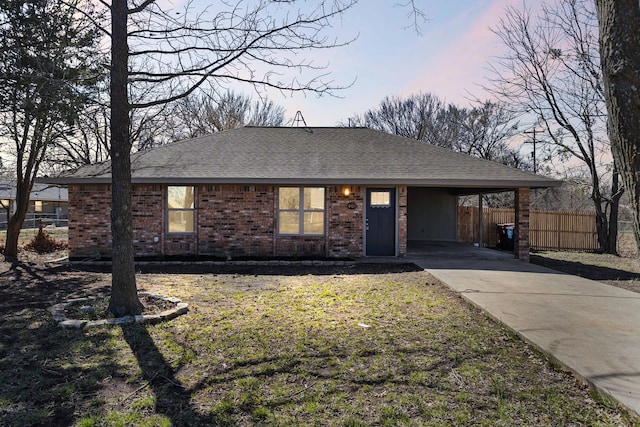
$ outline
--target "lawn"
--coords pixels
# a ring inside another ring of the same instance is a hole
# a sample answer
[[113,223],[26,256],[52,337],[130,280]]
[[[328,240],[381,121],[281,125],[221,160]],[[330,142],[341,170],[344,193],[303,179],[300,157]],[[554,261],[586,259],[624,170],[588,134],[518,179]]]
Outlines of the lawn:
[[[633,425],[632,421],[611,402],[594,395],[571,375],[563,372],[507,330],[468,305],[424,271],[361,273],[356,269],[314,269],[312,274],[282,268],[281,274],[198,273],[190,274],[139,274],[139,289],[180,297],[190,304],[190,312],[165,324],[98,328],[84,331],[62,330],[53,325],[45,307],[69,294],[104,293],[109,279],[108,274],[24,265],[17,270],[0,272],[0,425],[155,426],[184,425],[267,426],[464,425],[549,425]],[[43,295],[31,302],[19,295]]]

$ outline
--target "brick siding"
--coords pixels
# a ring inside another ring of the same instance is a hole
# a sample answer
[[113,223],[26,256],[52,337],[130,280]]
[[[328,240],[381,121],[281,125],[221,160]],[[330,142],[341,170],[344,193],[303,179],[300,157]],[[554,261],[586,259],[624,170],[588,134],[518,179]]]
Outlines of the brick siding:
[[68,210],[69,228],[69,256],[73,258],[80,258],[98,253],[104,255],[111,256],[111,241],[110,218],[111,194],[110,185],[70,185],[68,190],[69,206]]
[[515,236],[514,253],[517,258],[526,262],[529,262],[530,258],[529,245],[529,219],[530,213],[529,209],[530,199],[530,188],[518,188],[515,192]]
[[[170,255],[195,255],[228,257],[317,256],[335,258],[363,256],[363,236],[364,188],[351,186],[351,196],[342,196],[342,186],[326,186],[325,220],[327,229],[324,236],[278,236],[276,223],[277,207],[277,185],[196,185],[196,211],[195,226],[197,233],[170,234],[166,232],[166,186],[157,184],[135,184],[132,191],[132,206],[134,233],[134,249],[137,257]],[[71,258],[80,258],[97,253],[109,258],[111,252],[111,240],[110,219],[111,191],[109,185],[69,185],[69,252]]]
[[407,221],[408,216],[407,212],[408,196],[408,191],[406,186],[399,186],[398,191],[398,256],[405,256],[407,252],[407,242],[408,228]]
[[337,186],[327,187],[327,255],[329,257],[345,257],[362,256],[363,252],[364,212],[364,188],[356,186],[349,186],[351,194],[345,198],[342,193],[343,187]]
[[197,187],[196,192],[198,200],[197,208],[198,252],[202,254],[229,256],[273,256],[275,225],[276,187],[264,185],[202,185]]

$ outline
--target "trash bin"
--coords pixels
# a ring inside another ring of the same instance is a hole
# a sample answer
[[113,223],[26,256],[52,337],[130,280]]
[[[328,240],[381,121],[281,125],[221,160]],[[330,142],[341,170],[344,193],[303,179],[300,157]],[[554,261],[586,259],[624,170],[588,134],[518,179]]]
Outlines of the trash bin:
[[513,251],[514,249],[514,240],[515,223],[505,223],[503,224],[497,224],[498,232],[498,240],[497,247],[501,249]]

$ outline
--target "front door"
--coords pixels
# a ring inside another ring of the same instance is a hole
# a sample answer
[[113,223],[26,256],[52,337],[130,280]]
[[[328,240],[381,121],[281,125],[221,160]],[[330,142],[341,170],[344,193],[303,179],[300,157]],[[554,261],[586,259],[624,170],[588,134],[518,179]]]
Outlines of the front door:
[[381,188],[383,189],[368,188],[367,193],[366,226],[366,256],[395,256],[396,252],[395,248],[396,244],[395,237],[395,189]]

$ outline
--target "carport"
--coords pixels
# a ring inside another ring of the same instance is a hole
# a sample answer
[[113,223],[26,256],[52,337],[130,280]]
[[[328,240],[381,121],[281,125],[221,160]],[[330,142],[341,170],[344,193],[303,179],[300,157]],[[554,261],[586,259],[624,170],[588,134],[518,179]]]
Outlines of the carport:
[[433,259],[444,258],[442,259],[473,260],[505,260],[514,259],[513,253],[508,251],[502,251],[471,245],[466,243],[450,241],[413,241],[409,246],[406,258],[409,259],[413,258],[420,259],[426,258]]
[[[457,244],[458,210],[458,197],[465,195],[477,195],[480,210],[482,210],[482,194],[513,191],[515,195],[514,205],[516,218],[514,236],[515,241],[513,254],[517,258],[525,261],[529,261],[529,207],[530,187],[504,188],[497,183],[495,187],[484,187],[480,188],[466,187],[428,187],[408,186],[407,191],[407,253],[440,253],[444,250],[455,251],[458,256],[462,254],[461,247],[470,245]],[[482,227],[480,223],[478,228],[482,234]],[[482,241],[482,236],[478,235],[478,241]],[[478,219],[482,221],[481,214]]]

